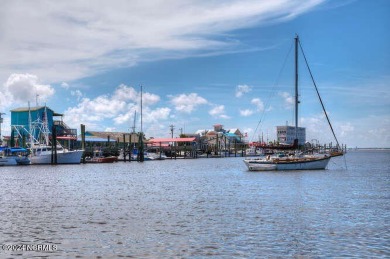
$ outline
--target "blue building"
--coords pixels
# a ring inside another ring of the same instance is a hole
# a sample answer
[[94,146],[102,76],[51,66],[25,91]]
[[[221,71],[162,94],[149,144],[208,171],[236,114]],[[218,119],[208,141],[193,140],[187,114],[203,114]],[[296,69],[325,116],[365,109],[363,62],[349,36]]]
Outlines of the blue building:
[[[51,138],[53,127],[56,129],[57,140],[65,141],[66,140],[77,140],[77,129],[70,129],[62,120],[63,115],[55,112],[47,106],[37,106],[35,107],[24,107],[18,108],[11,110],[11,144],[13,140],[22,138],[24,143],[27,138],[29,138],[29,134],[33,132],[35,140],[41,139],[41,135],[45,133]],[[41,129],[37,131],[37,124],[46,125],[45,129],[41,127]],[[55,120],[55,117],[60,117],[60,119]],[[33,127],[30,130],[30,124]],[[35,128],[35,131],[31,130]],[[46,130],[48,132],[42,132]]]
[[13,128],[16,126],[20,126],[25,128],[27,132],[30,132],[30,118],[29,118],[31,115],[31,122],[37,121],[38,120],[42,122],[47,120],[47,125],[49,130],[52,129],[54,123],[53,122],[53,116],[62,116],[62,114],[55,113],[53,110],[47,107],[43,106],[38,106],[36,107],[24,107],[18,108],[11,110],[11,127]]

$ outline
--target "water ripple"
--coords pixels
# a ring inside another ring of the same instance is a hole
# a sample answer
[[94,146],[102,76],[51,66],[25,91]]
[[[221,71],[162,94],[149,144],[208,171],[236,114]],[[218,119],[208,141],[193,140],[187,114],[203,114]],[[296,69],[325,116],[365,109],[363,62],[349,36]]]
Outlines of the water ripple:
[[[389,258],[390,222],[389,188],[390,176],[389,164],[390,152],[365,153],[353,152],[347,154],[348,170],[343,170],[344,158],[335,158],[328,171],[255,173],[246,171],[241,158],[221,159],[171,160],[140,163],[119,163],[104,165],[92,164],[72,166],[52,166],[6,167],[0,168],[0,236],[3,244],[57,244],[58,250],[49,252],[25,251],[0,251],[0,257],[18,257],[119,258],[263,258],[330,258],[334,257]],[[375,164],[375,171],[370,169]]]

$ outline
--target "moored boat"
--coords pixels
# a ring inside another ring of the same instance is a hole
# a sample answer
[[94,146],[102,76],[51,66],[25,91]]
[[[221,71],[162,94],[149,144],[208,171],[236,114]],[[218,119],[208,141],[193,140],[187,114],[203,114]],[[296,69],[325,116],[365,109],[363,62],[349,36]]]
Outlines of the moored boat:
[[326,155],[307,155],[299,156],[281,157],[275,156],[259,159],[245,159],[244,162],[247,166],[250,171],[256,171],[291,170],[320,170],[326,168],[332,156]]
[[61,146],[57,145],[54,151],[51,146],[43,145],[36,145],[31,148],[32,154],[31,152],[30,159],[32,164],[49,164],[53,163],[54,157],[56,155],[56,164],[80,164],[82,155],[84,150],[75,150],[71,151],[66,149]]
[[118,161],[118,157],[116,156],[104,156],[102,152],[101,151],[97,151],[93,152],[93,157],[86,157],[85,162],[88,163],[113,163]]
[[[326,169],[331,157],[344,154],[337,150],[329,154],[313,154],[307,155],[298,150],[298,105],[300,102],[298,99],[298,46],[300,46],[299,38],[297,35],[295,38],[295,137],[293,145],[288,145],[273,147],[276,149],[283,150],[285,153],[277,153],[271,156],[267,156],[263,158],[257,159],[252,158],[244,159],[244,163],[248,168],[248,170],[255,171],[288,170],[317,170]],[[309,69],[316,91],[322,106],[323,110],[338,146],[338,142],[323,104],[312,75],[310,69]],[[305,58],[308,69],[309,67]],[[291,151],[295,149],[295,153]]]
[[[80,164],[84,150],[70,150],[65,148],[57,141],[56,128],[53,124],[49,131],[47,108],[46,106],[38,107],[39,109],[43,110],[41,115],[38,116],[37,120],[32,121],[31,114],[31,110],[29,105],[28,112],[28,125],[23,124],[21,125],[11,125],[12,131],[18,134],[19,138],[26,138],[26,149],[30,150],[29,157],[31,164]],[[24,107],[23,110],[25,112]]]
[[13,148],[7,147],[0,147],[0,166],[5,166],[22,165],[26,165],[30,164],[30,160],[27,155],[28,151],[26,149],[18,147],[11,147]]

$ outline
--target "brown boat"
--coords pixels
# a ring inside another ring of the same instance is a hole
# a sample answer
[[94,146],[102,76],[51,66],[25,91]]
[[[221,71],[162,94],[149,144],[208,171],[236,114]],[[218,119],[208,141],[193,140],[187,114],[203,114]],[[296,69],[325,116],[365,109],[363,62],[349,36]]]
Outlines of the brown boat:
[[101,151],[95,151],[93,157],[89,157],[85,159],[85,162],[90,163],[111,163],[119,161],[117,160],[119,159],[115,156],[109,156],[105,157]]

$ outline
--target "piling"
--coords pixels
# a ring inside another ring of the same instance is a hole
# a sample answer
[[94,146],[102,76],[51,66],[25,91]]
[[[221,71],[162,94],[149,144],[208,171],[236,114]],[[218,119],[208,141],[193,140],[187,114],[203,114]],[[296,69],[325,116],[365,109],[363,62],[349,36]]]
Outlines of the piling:
[[[81,139],[82,151],[83,149],[85,153],[86,147],[85,136],[85,125],[83,124],[80,125],[81,129]],[[82,157],[82,163],[85,163],[85,154]]]
[[56,128],[54,124],[52,127],[52,131],[51,148],[51,164],[57,164],[57,154],[56,141],[57,143],[56,136]]

